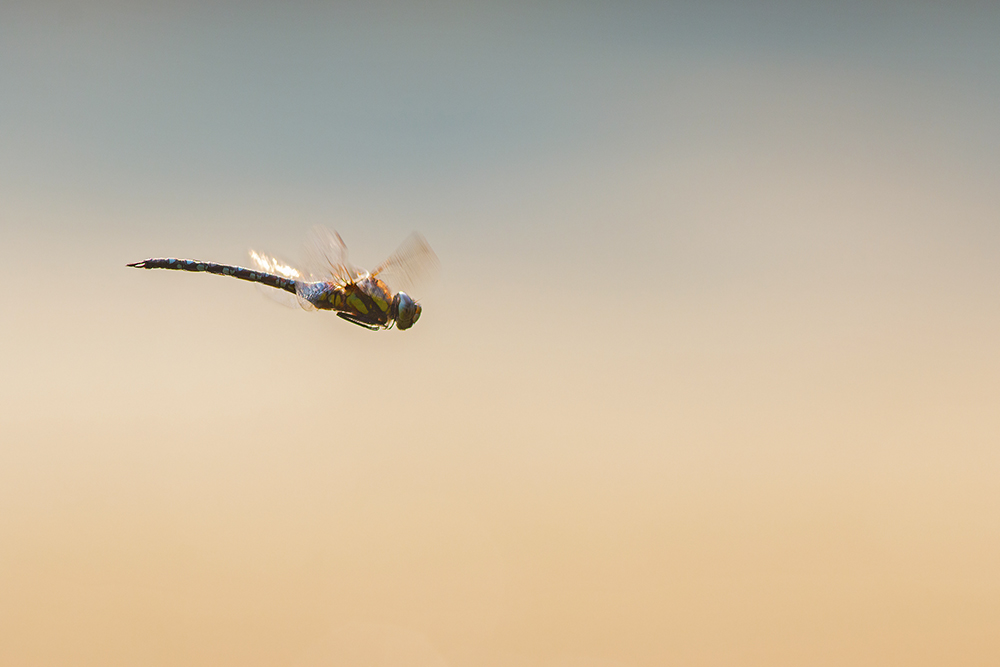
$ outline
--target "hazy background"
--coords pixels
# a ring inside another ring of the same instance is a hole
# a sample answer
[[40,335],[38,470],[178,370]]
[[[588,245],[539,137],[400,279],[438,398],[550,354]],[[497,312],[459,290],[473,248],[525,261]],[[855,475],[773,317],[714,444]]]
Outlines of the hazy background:
[[[7,3],[0,10],[0,656],[2,665],[307,665],[585,667],[684,665],[997,665],[1000,652],[1000,10],[987,3],[693,3],[689,5],[382,3]],[[128,270],[125,263],[164,255],[246,264],[248,247],[294,258],[313,224],[339,229],[360,265],[375,266],[412,230],[423,231],[441,258],[441,277],[415,292],[426,310],[413,331],[372,334],[330,316],[280,308],[247,284],[214,276]]]

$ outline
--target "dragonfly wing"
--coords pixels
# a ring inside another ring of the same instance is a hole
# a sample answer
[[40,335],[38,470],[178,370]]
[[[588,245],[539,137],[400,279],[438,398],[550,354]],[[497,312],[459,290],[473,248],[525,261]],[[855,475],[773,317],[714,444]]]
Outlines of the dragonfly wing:
[[317,226],[311,230],[306,247],[306,262],[305,267],[308,272],[308,277],[314,281],[351,283],[367,274],[350,263],[346,246],[338,233],[323,227]]
[[[303,273],[289,264],[269,255],[250,250],[251,263],[259,270],[301,282],[304,278]],[[259,289],[271,299],[288,307],[300,307],[306,310],[314,310],[313,306],[307,301],[299,296],[286,291],[258,285]]]
[[372,272],[372,276],[377,276],[395,289],[410,289],[420,281],[432,278],[439,269],[439,260],[424,237],[420,234],[415,232],[403,242],[395,252]]

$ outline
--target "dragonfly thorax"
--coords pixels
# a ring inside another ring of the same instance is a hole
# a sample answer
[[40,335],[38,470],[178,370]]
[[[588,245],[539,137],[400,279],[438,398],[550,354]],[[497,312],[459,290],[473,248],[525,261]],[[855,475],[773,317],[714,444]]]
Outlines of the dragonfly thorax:
[[392,293],[384,282],[373,276],[367,276],[359,280],[344,284],[331,282],[309,283],[299,283],[298,294],[301,298],[315,308],[336,311],[340,317],[358,325],[374,329],[392,328],[393,324],[402,330],[412,327],[421,314],[421,306],[404,292]]

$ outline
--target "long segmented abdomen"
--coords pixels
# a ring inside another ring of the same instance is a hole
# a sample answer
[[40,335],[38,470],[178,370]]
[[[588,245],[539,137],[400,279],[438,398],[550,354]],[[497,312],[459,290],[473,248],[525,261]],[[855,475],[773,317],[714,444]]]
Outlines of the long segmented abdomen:
[[297,281],[261,271],[235,266],[192,260],[167,258],[163,259],[150,259],[126,265],[130,267],[149,269],[168,269],[195,272],[205,272],[214,274],[231,276],[238,279],[259,283],[296,294],[297,290]]

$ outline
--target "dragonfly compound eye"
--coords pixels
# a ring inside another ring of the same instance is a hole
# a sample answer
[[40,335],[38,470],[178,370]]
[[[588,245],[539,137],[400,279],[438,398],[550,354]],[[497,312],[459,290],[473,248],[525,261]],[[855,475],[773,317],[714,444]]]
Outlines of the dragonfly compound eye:
[[401,331],[410,328],[416,322],[420,315],[421,311],[420,305],[415,303],[405,292],[399,292],[396,296],[398,303],[396,318],[396,325]]

